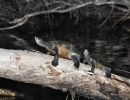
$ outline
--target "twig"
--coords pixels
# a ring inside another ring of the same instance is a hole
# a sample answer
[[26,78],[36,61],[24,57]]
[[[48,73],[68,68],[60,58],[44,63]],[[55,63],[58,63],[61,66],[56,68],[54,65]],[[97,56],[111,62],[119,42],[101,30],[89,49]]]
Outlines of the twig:
[[0,29],[1,30],[8,30],[13,29],[17,27],[21,26],[27,22],[28,20],[28,18],[24,18],[26,19],[22,19],[22,21],[21,21],[15,25],[7,27],[1,28]]
[[110,13],[110,14],[99,26],[100,29],[110,18],[113,12],[114,7],[113,5]]
[[128,9],[127,13],[125,15],[115,22],[112,26],[113,27],[119,23],[120,22],[126,19],[130,13],[130,9]]
[[66,97],[66,100],[68,100],[69,94],[69,92]]
[[110,5],[111,7],[114,6],[114,8],[115,8],[126,13],[128,10],[128,9],[116,6],[117,5]]

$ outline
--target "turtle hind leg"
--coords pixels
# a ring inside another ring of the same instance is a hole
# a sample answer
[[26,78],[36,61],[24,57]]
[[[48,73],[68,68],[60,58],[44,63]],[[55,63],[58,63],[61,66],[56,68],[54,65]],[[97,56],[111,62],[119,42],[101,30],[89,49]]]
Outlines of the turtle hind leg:
[[103,70],[104,71],[107,78],[111,78],[111,68],[107,67],[103,67],[102,71]]
[[89,62],[90,60],[89,65],[91,65],[92,66],[90,71],[88,71],[94,73],[96,66],[96,61],[94,59],[90,58]]
[[58,67],[59,61],[59,50],[57,46],[54,47],[55,55],[53,61],[52,60],[51,64],[56,67],[57,65]]
[[111,69],[109,69],[111,68],[107,69],[106,73],[105,71],[106,77],[111,78]]

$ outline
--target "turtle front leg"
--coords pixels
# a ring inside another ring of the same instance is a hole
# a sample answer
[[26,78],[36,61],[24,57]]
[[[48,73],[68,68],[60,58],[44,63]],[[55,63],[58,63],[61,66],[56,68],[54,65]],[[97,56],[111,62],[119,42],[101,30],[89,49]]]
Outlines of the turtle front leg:
[[104,66],[102,69],[104,71],[107,78],[111,78],[111,68],[107,67]]
[[51,64],[56,67],[57,65],[58,67],[59,61],[59,50],[57,46],[54,47],[55,55],[53,61],[52,60]]
[[74,63],[74,67],[78,69],[79,69],[80,65],[80,56],[78,54],[74,53],[72,53],[71,57]]

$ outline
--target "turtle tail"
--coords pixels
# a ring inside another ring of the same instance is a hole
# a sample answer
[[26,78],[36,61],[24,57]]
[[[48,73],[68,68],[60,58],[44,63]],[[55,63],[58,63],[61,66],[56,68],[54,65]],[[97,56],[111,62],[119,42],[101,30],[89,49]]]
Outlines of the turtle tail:
[[36,37],[35,35],[35,40],[38,45],[47,49],[49,49],[50,45],[48,42],[44,41],[39,37]]

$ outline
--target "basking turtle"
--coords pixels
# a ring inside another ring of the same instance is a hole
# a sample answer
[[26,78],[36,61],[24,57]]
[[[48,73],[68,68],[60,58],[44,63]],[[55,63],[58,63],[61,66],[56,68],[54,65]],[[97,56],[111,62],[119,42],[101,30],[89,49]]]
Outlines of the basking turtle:
[[40,38],[39,37],[35,37],[35,40],[38,45],[45,48],[50,54],[55,55],[56,55],[55,49],[54,49],[56,45],[58,48],[59,52],[59,56],[62,58],[68,59],[72,59],[74,63],[74,66],[77,68],[79,68],[80,58],[80,53],[78,51],[72,44],[65,41],[47,41],[49,42],[44,41]]

